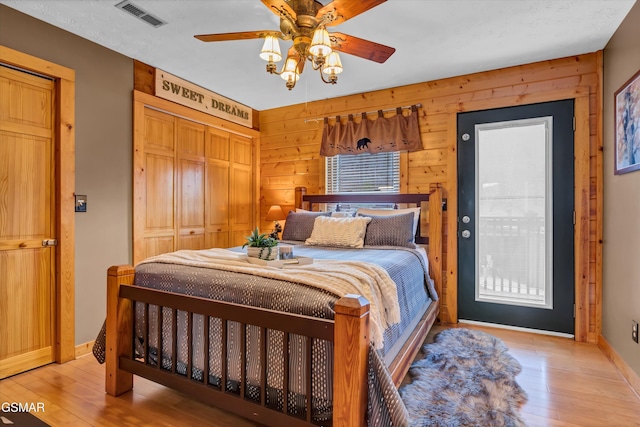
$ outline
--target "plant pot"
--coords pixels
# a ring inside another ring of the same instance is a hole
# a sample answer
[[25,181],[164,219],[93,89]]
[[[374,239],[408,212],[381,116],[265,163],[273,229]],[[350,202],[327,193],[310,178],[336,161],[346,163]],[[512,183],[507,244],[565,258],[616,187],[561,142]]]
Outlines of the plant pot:
[[279,249],[277,245],[273,247],[247,247],[247,256],[257,258],[269,261],[278,259]]

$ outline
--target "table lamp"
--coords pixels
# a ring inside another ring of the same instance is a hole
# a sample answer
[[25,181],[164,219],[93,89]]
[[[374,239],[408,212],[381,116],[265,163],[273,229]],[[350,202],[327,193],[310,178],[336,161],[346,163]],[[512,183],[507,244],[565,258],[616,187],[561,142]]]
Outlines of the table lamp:
[[278,221],[286,219],[286,216],[280,205],[272,205],[269,209],[265,219],[268,221],[274,221],[274,228],[270,236],[276,239],[279,239],[279,234],[282,230],[282,226],[278,222]]

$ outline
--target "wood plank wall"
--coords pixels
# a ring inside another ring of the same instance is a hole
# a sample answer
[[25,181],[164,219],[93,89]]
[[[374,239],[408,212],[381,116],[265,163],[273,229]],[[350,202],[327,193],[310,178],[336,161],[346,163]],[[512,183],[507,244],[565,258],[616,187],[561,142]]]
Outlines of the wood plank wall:
[[[406,155],[408,162],[403,171],[403,192],[427,193],[432,185],[442,185],[448,193],[450,212],[456,212],[455,196],[457,188],[456,161],[456,113],[462,111],[477,110],[571,98],[576,98],[576,140],[576,159],[583,159],[576,167],[576,192],[576,208],[578,217],[576,231],[576,340],[596,343],[601,328],[602,160],[601,92],[602,52],[588,54],[529,64],[389,89],[268,110],[260,112],[261,147],[260,152],[260,228],[269,231],[274,225],[263,220],[270,205],[279,204],[288,207],[294,205],[294,187],[306,186],[311,194],[324,193],[324,160],[319,154],[323,121],[304,121],[309,119],[386,109],[420,103],[420,124],[424,150]],[[455,216],[449,215],[449,226],[445,223],[446,243],[443,272],[441,319],[446,322],[457,322],[457,304],[456,231]]]

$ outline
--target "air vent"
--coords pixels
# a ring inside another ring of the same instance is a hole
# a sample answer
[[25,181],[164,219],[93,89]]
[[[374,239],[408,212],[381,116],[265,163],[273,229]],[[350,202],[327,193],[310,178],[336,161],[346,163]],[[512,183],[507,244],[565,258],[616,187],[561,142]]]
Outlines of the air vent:
[[167,22],[147,12],[143,9],[135,5],[128,0],[125,0],[115,5],[115,7],[119,8],[126,12],[143,21],[151,25],[156,28],[166,24]]

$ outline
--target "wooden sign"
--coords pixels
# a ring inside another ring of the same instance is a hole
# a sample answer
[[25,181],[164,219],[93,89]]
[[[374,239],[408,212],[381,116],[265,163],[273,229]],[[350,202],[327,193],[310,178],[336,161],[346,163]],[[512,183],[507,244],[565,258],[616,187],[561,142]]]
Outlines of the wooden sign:
[[179,78],[159,69],[156,69],[155,94],[157,96],[203,112],[247,127],[252,128],[252,109],[194,84]]

